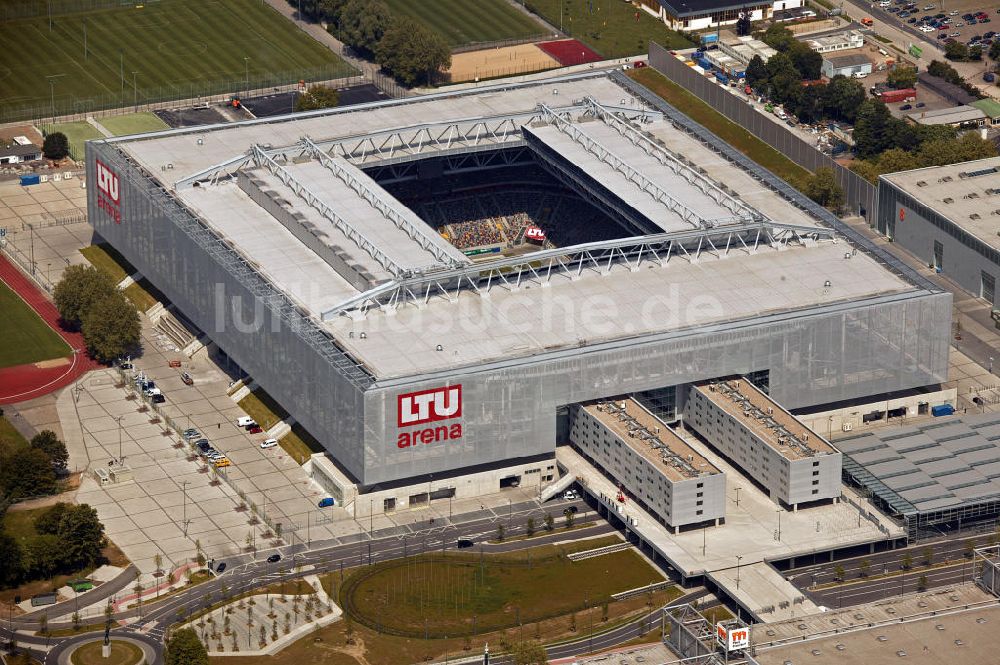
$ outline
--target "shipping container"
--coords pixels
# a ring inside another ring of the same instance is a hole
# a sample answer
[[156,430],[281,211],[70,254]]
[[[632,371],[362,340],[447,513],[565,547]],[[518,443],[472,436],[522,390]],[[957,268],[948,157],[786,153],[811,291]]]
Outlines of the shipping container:
[[20,175],[20,185],[23,186],[35,185],[40,184],[40,176],[37,174],[30,174],[26,175]]
[[700,42],[702,45],[715,44],[718,40],[718,33],[707,33],[702,35],[701,34]]
[[951,415],[954,413],[954,407],[949,404],[942,404],[944,405],[933,406],[931,409],[931,414],[935,417]]
[[725,73],[718,71],[714,72],[715,77],[719,82],[724,84],[728,83],[729,78]]
[[891,103],[900,102],[911,98],[915,98],[916,94],[915,90],[911,88],[905,88],[907,89],[889,90],[884,90],[876,96],[885,103]]

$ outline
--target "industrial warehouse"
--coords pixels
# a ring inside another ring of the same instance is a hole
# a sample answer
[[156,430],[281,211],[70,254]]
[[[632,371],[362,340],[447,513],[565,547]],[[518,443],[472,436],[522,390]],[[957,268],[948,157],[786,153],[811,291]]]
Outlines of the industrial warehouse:
[[[88,209],[95,229],[171,300],[171,304],[248,373],[326,448],[331,463],[314,465],[314,477],[339,499],[367,492],[386,511],[446,496],[475,496],[512,484],[544,484],[556,478],[555,447],[570,440],[570,410],[575,404],[646,392],[657,396],[656,418],[669,422],[682,414],[688,386],[722,377],[754,376],[775,403],[791,410],[940,384],[946,378],[951,296],[840,233],[833,218],[783,196],[761,174],[724,159],[647,106],[616,76],[588,74],[558,80],[440,94],[219,126],[200,127],[87,143]],[[825,471],[820,491],[772,496],[787,505],[831,496]]]

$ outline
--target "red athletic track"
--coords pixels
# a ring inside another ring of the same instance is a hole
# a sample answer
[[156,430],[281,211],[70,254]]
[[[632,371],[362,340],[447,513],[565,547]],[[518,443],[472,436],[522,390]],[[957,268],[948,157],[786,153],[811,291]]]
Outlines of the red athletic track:
[[579,41],[574,39],[563,40],[539,43],[537,46],[564,66],[569,66],[601,61],[603,57]]
[[82,335],[62,330],[58,323],[60,317],[55,307],[35,285],[4,257],[0,254],[0,279],[15,292],[54,330],[74,349],[69,363],[54,367],[43,368],[30,364],[0,369],[0,404],[10,404],[40,397],[70,384],[88,371],[102,366],[87,356]]

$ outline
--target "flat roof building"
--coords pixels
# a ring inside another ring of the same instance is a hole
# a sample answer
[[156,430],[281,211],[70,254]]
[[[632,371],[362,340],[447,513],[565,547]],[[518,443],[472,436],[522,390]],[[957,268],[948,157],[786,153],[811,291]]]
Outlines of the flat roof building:
[[666,525],[678,531],[681,527],[715,521],[716,525],[725,516],[726,482],[722,472],[637,401],[631,398],[618,398],[591,403],[573,405],[570,414],[570,440],[586,456],[600,467]]
[[825,53],[864,47],[864,36],[859,30],[850,30],[844,32],[831,35],[826,35],[818,37],[807,38],[803,40],[810,48],[820,53]]
[[753,22],[771,19],[776,12],[785,9],[798,8],[803,5],[802,0],[759,0],[741,3],[730,0],[640,0],[641,6],[649,13],[661,19],[669,27],[674,30],[691,31],[724,25],[731,25],[736,23],[741,13],[748,12]]
[[903,522],[911,539],[917,539],[922,533],[934,533],[942,525],[994,521],[1000,512],[1000,413],[942,417],[931,422],[909,427],[874,430],[864,435],[837,440],[837,445],[844,455],[843,473],[846,481],[865,490],[885,512]]
[[949,108],[911,113],[907,115],[907,119],[916,124],[927,125],[947,125],[955,127],[976,127],[984,125],[987,117],[983,110],[970,105],[961,105]]
[[[88,214],[97,231],[317,439],[360,492],[386,491],[386,509],[426,500],[427,478],[462,497],[467,474],[479,473],[494,491],[508,478],[549,476],[557,442],[568,432],[568,405],[736,374],[767,372],[774,397],[793,409],[937,383],[946,377],[951,298],[859,238],[846,239],[833,219],[753,165],[732,163],[679,128],[646,103],[627,78],[591,73],[540,82],[499,85],[244,122],[88,142]],[[526,218],[544,231],[549,245],[470,259],[445,230],[459,228],[484,237],[469,246],[492,244],[499,224],[518,225]],[[799,362],[799,349],[809,348],[810,363]]]
[[839,75],[851,77],[857,74],[870,74],[872,71],[872,62],[868,57],[860,53],[854,53],[831,56],[824,56],[821,68],[822,75],[828,78],[832,78]]
[[740,468],[752,479],[768,491],[772,500],[797,509],[798,504],[840,497],[841,454],[824,439],[808,428],[745,378],[700,383],[691,387],[684,413],[684,422]]
[[879,179],[877,225],[878,230],[914,254],[929,266],[949,276],[967,291],[997,305],[996,282],[1000,274],[1000,239],[997,220],[1000,216],[1000,157],[980,160],[882,175]]

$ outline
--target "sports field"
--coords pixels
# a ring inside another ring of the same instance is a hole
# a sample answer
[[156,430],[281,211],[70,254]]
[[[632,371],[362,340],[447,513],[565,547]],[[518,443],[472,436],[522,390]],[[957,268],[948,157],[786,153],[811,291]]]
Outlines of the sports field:
[[152,113],[145,112],[114,116],[108,116],[96,119],[99,124],[116,136],[120,136],[169,129],[168,125]]
[[578,39],[608,59],[624,57],[647,53],[649,40],[653,40],[668,48],[683,48],[695,45],[681,34],[668,29],[663,23],[632,4],[621,0],[525,0],[526,7],[544,18],[555,27],[560,27],[566,35]]
[[16,294],[0,281],[0,311],[4,314],[0,319],[0,340],[4,340],[0,347],[0,368],[9,367],[70,356],[71,350],[64,340],[54,331]]
[[395,16],[412,18],[421,22],[438,32],[454,47],[473,43],[547,36],[545,27],[526,14],[509,5],[505,0],[477,0],[473,3],[466,0],[423,0],[416,2],[409,0],[385,0]]
[[[9,57],[0,62],[0,121],[15,119],[18,114],[34,117],[50,116],[53,105],[57,115],[159,100],[185,98],[244,90],[247,79],[253,88],[297,81],[327,79],[351,73],[351,68],[325,46],[313,40],[267,4],[248,0],[154,0],[145,3],[98,11],[54,14],[50,25],[46,16],[0,22],[0,43]],[[72,9],[72,3],[52,3],[60,9]]]
[[60,123],[43,126],[47,133],[61,132],[66,135],[70,146],[70,156],[74,159],[79,161],[84,159],[85,153],[85,141],[100,138],[103,136],[96,128],[85,121],[77,121],[75,122]]

